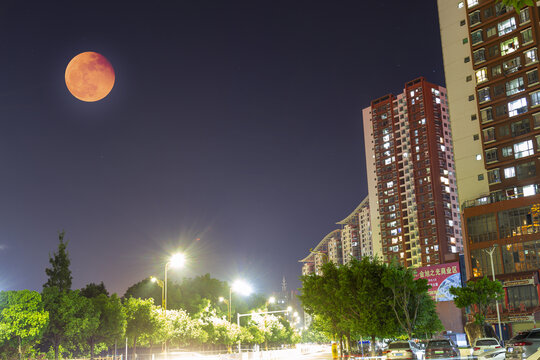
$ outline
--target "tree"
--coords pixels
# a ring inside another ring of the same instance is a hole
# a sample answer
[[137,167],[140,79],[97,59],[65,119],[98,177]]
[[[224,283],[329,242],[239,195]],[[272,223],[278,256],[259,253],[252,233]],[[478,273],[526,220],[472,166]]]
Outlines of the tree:
[[58,360],[59,356],[60,346],[66,346],[71,341],[80,341],[82,335],[98,325],[98,319],[92,316],[92,304],[90,300],[84,297],[80,296],[78,291],[62,291],[55,286],[44,288],[42,295],[45,310],[49,312],[49,322],[44,334],[44,338],[53,348],[55,355],[55,359]]
[[126,316],[123,307],[119,298],[114,294],[109,298],[103,293],[90,299],[92,305],[91,308],[90,318],[97,318],[97,326],[88,327],[83,336],[90,347],[90,356],[93,360],[95,346],[100,343],[104,343],[107,345],[112,345],[114,341],[122,337],[124,333],[126,325]]
[[[401,334],[400,328],[393,309],[390,305],[388,300],[392,298],[392,294],[391,290],[383,285],[382,280],[383,275],[386,270],[386,265],[382,264],[378,259],[371,259],[365,256],[361,261],[353,260],[341,268],[340,287],[345,308],[350,315],[355,330],[362,335],[370,337],[373,344],[376,337],[382,337],[387,338],[397,336]],[[377,298],[377,302],[372,300]]]
[[410,340],[420,324],[420,320],[427,314],[422,314],[422,310],[430,309],[422,306],[422,302],[428,301],[431,299],[428,295],[429,286],[426,279],[414,279],[414,274],[412,269],[406,268],[399,264],[392,263],[387,266],[382,278],[383,285],[389,289],[392,294],[389,303],[401,328],[407,335]]
[[23,358],[28,349],[39,341],[49,319],[49,314],[43,308],[41,296],[38,292],[26,290],[20,291],[12,291],[0,292],[0,348],[2,353],[9,353],[9,349],[16,349],[19,355],[19,359]]
[[53,256],[49,256],[49,263],[51,264],[51,268],[46,268],[45,272],[48,277],[47,281],[43,286],[43,288],[57,287],[61,291],[71,290],[72,280],[71,270],[69,269],[70,263],[69,255],[67,251],[67,242],[64,242],[65,231],[61,231],[59,234],[59,239],[58,252],[54,253]]
[[124,307],[126,315],[126,335],[128,339],[133,345],[133,351],[136,356],[136,351],[137,341],[141,336],[152,337],[157,329],[157,327],[159,320],[154,309],[153,300],[151,299],[128,298],[124,303]]
[[533,0],[500,0],[500,2],[507,6],[511,6],[515,8],[518,13],[522,8],[523,8],[527,6],[535,6],[535,1]]
[[476,281],[469,281],[465,287],[451,287],[449,291],[453,295],[455,296],[454,301],[455,305],[460,308],[464,308],[475,304],[474,311],[475,322],[480,325],[483,325],[490,305],[494,304],[496,300],[502,300],[504,292],[502,284],[498,281],[489,280],[486,276]]
[[302,285],[301,289],[302,293],[299,297],[306,312],[311,315],[319,315],[321,323],[325,324],[324,328],[331,337],[337,337],[340,342],[340,348],[343,350],[342,338],[350,328],[347,323],[349,319],[349,315],[343,307],[343,298],[339,295],[340,291],[339,284],[339,270],[334,263],[329,262],[323,265],[322,270],[322,275],[312,274],[301,277]]
[[93,298],[97,297],[101,294],[105,294],[108,298],[109,294],[108,291],[107,291],[103,282],[99,283],[101,284],[90,283],[80,290],[80,295],[85,297],[88,298]]

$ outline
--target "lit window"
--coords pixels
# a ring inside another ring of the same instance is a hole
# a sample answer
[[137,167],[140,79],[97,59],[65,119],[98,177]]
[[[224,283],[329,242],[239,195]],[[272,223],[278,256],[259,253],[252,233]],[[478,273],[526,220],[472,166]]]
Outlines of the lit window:
[[513,37],[513,38],[507,40],[500,43],[500,51],[502,56],[506,55],[515,51],[519,48],[519,42],[517,37]]
[[478,0],[467,0],[467,4],[468,8],[474,7],[474,6],[478,5]]
[[512,146],[506,146],[502,148],[502,156],[505,157],[512,156],[513,154],[513,150]]
[[493,36],[497,34],[497,30],[495,26],[493,26],[486,29],[486,35],[488,38]]
[[538,62],[537,50],[538,49],[534,48],[524,52],[525,60],[525,65],[527,65]]
[[528,140],[515,144],[514,145],[514,155],[515,159],[518,159],[524,157],[529,156],[533,154],[533,144],[532,140]]
[[523,196],[525,197],[535,195],[535,186],[533,185],[526,185],[528,186],[523,186]]
[[501,181],[499,169],[492,169],[494,170],[489,170],[487,174],[488,176],[488,182],[489,184],[500,183]]
[[512,166],[504,169],[504,175],[506,179],[510,178],[515,177],[515,167]]
[[530,17],[528,8],[526,6],[525,8],[521,10],[519,14],[520,24],[522,24],[526,22],[530,21]]
[[464,2],[462,1],[461,0],[458,4],[458,8],[463,8],[464,6]]
[[519,56],[512,59],[506,61],[502,63],[503,67],[504,73],[508,75],[509,74],[517,71],[521,69],[521,60]]
[[484,87],[486,88],[479,89],[478,92],[478,99],[479,103],[481,103],[486,102],[491,100],[490,98],[490,94],[489,87]]
[[526,98],[521,98],[514,101],[509,102],[508,105],[508,114],[510,117],[518,115],[526,112],[527,110],[527,102]]
[[498,32],[499,36],[502,36],[516,29],[516,22],[514,16],[510,18],[505,20],[498,23]]
[[532,32],[531,28],[529,28],[521,32],[522,41],[522,45],[526,45],[527,44],[533,42]]
[[483,157],[479,154],[476,155],[476,160],[481,160],[482,158]]
[[392,182],[394,181],[389,181],[391,182],[387,182],[386,186],[388,187],[386,188],[392,188],[394,183]]
[[508,96],[513,95],[522,91],[525,89],[524,84],[523,77],[518,77],[520,78],[513,79],[507,82],[506,83],[506,95]]
[[478,84],[484,82],[488,80],[487,75],[487,68],[482,68],[476,71],[476,80]]
[[540,105],[540,91],[538,91],[530,94],[531,100],[531,107],[537,106]]

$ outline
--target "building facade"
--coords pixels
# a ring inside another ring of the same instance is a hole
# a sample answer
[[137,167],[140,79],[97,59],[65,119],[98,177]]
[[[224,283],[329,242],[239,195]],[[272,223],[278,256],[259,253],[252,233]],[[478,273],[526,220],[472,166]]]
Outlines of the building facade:
[[[538,173],[540,142],[540,83],[538,77],[538,63],[539,15],[537,6],[527,7],[517,11],[494,0],[438,0],[444,66],[452,117],[451,125],[454,133],[457,178],[465,236],[465,256],[468,278],[473,279],[491,274],[492,263],[497,278],[502,281],[505,291],[505,299],[501,307],[503,320],[512,334],[531,327],[540,319],[538,303],[540,292],[538,273],[540,266],[540,194]],[[496,321],[495,310],[487,320]]]
[[342,227],[332,231],[323,238],[310,252],[305,258],[299,261],[303,263],[302,268],[302,275],[319,274],[323,264],[329,261],[337,265],[347,264],[352,259],[360,259],[364,256],[373,256],[373,247],[371,235],[369,201],[367,196],[346,218],[336,223]]
[[445,88],[429,83],[423,77],[406,83],[403,93],[397,95],[389,94],[372,101],[371,106],[363,110],[364,133],[374,255],[379,255],[386,261],[396,259],[404,265],[416,267],[433,265],[456,261],[462,248],[462,239],[454,164],[452,136],[449,124],[448,103]]

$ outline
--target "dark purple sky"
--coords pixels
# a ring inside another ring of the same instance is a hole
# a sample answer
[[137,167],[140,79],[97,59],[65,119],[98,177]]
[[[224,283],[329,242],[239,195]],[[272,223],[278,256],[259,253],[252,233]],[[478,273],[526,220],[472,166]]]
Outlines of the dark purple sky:
[[[259,292],[278,290],[284,275],[291,288],[298,288],[301,265],[297,262],[367,195],[361,112],[371,99],[402,89],[405,82],[422,75],[432,82],[444,83],[435,1],[260,1],[213,0],[72,2],[4,0],[0,9],[0,256],[0,289],[42,289],[49,254],[57,249],[57,230],[66,229],[75,287],[102,280],[110,290],[122,295],[128,286],[150,275],[162,275],[164,257],[176,248],[185,249],[191,258],[187,269],[169,272],[173,278],[207,273],[230,282],[239,276],[248,279]],[[83,103],[69,94],[64,82],[64,69],[71,58],[83,51],[96,51],[106,56],[116,70],[116,84],[108,97],[97,103]]]

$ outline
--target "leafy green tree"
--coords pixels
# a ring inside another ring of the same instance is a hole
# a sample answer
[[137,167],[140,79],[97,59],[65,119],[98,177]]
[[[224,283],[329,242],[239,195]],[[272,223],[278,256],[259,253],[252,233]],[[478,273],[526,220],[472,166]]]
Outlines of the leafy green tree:
[[344,308],[343,303],[343,298],[340,294],[339,271],[335,264],[330,262],[323,265],[322,270],[322,275],[312,274],[301,277],[302,285],[301,291],[302,293],[299,297],[306,312],[311,315],[318,315],[321,322],[325,324],[324,328],[328,331],[329,335],[338,338],[340,342],[340,348],[343,352],[343,347],[342,338],[350,328],[349,319],[349,315]]
[[469,281],[465,287],[451,287],[449,291],[453,295],[455,296],[454,301],[455,305],[460,308],[465,308],[474,305],[474,312],[475,322],[481,325],[485,323],[486,315],[490,306],[495,303],[496,300],[502,300],[504,292],[502,284],[498,281],[489,280],[486,276],[476,281]]
[[126,322],[126,316],[120,299],[114,293],[110,298],[102,293],[97,296],[90,299],[92,305],[90,309],[90,318],[97,318],[97,326],[88,327],[84,335],[86,341],[90,348],[90,357],[94,360],[94,348],[100,343],[107,345],[112,345],[114,341],[121,338],[125,332]]
[[382,280],[383,285],[391,291],[391,296],[389,303],[396,316],[396,319],[401,328],[407,335],[410,340],[416,331],[423,316],[420,311],[425,308],[421,306],[423,301],[428,301],[428,293],[429,287],[426,279],[414,279],[414,274],[412,269],[406,268],[399,264],[392,263],[388,265],[383,275]]
[[[127,299],[131,297],[135,298],[144,299],[153,299],[153,304],[161,304],[162,291],[158,284],[151,281],[150,278],[147,278],[133,285],[128,288],[123,296],[123,299]],[[172,309],[174,306],[170,307],[171,301],[175,303],[177,295],[176,294],[178,285],[173,283],[169,284],[168,291],[168,308]]]
[[55,286],[50,287],[45,287],[42,294],[44,308],[49,314],[49,321],[43,337],[53,348],[55,359],[58,360],[61,346],[68,347],[71,341],[77,342],[82,340],[81,336],[91,329],[98,326],[98,319],[92,316],[92,304],[90,300],[84,297],[80,296],[78,291],[62,291]]
[[533,0],[501,0],[499,1],[505,5],[514,7],[517,10],[515,11],[519,11],[523,8],[527,6],[535,6],[535,1]]
[[154,309],[153,300],[151,299],[128,298],[124,303],[124,307],[126,315],[127,324],[126,325],[126,334],[129,340],[133,345],[133,351],[136,356],[137,340],[143,336],[149,338],[153,337],[158,327],[159,319]]
[[93,298],[97,297],[101,294],[105,294],[108,298],[109,294],[108,291],[107,291],[103,282],[99,283],[101,284],[90,283],[80,290],[80,295],[85,297],[88,298]]
[[20,359],[24,356],[31,347],[39,341],[48,322],[49,314],[43,308],[41,296],[38,292],[26,290],[20,291],[12,291],[0,292],[0,350],[6,356],[10,356],[10,349],[16,349]]
[[320,330],[320,329],[317,325],[317,317],[315,316],[313,320],[308,329],[302,332],[301,337],[302,335],[301,341],[304,343],[313,343],[322,344],[329,343],[330,339],[325,332]]
[[[344,307],[350,315],[352,324],[356,332],[364,336],[371,337],[372,343],[374,343],[376,337],[382,337],[386,338],[395,337],[401,335],[400,326],[393,310],[388,300],[392,298],[392,294],[391,290],[383,285],[382,278],[386,270],[386,265],[382,263],[377,259],[372,260],[365,256],[361,261],[353,260],[345,266],[341,267],[340,278],[340,295],[343,299]],[[377,298],[377,302],[372,300]]]
[[50,268],[46,268],[45,272],[48,277],[47,281],[43,286],[43,288],[57,287],[61,291],[71,290],[72,280],[71,270],[69,269],[70,263],[69,255],[67,251],[67,242],[64,242],[65,231],[61,231],[59,234],[59,240],[58,251],[49,257]]

